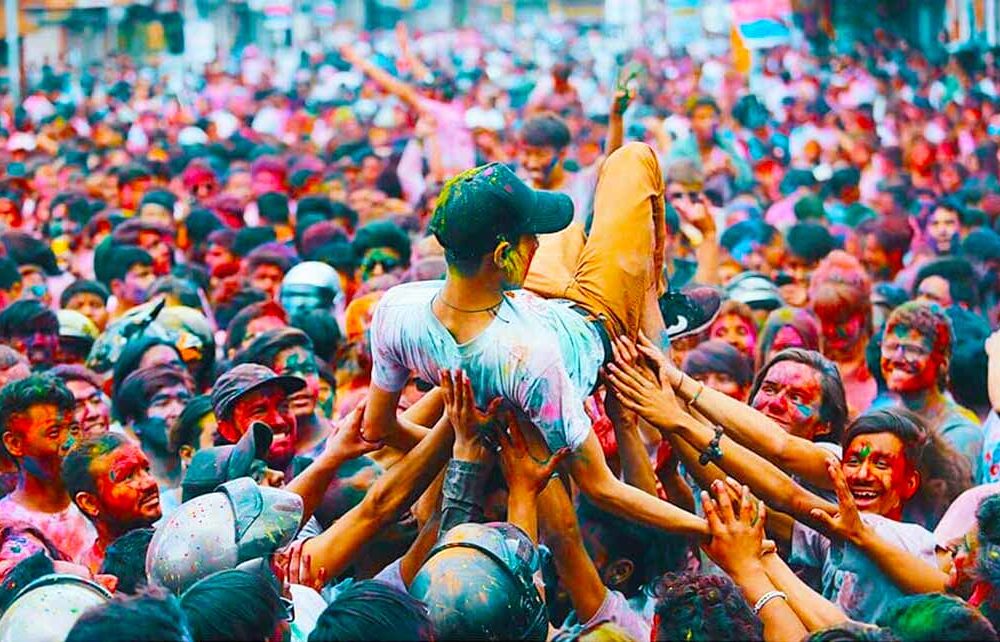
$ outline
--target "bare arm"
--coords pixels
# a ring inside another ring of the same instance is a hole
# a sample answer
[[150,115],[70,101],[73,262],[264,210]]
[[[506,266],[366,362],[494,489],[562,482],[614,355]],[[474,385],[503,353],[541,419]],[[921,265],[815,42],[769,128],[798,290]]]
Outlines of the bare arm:
[[611,394],[606,398],[606,410],[608,418],[612,423],[618,446],[618,453],[621,463],[624,481],[628,484],[653,496],[657,496],[656,487],[656,477],[644,445],[638,433],[638,417],[635,413],[624,411]]
[[428,431],[425,425],[431,425],[440,415],[442,406],[441,393],[436,390],[429,393],[400,416],[397,411],[401,391],[392,392],[384,390],[373,384],[371,384],[364,414],[361,434],[364,440],[371,442],[380,442],[402,451],[408,451],[427,435]]
[[386,91],[398,97],[414,110],[421,110],[420,97],[417,91],[410,85],[400,80],[369,61],[363,58],[350,46],[343,46],[340,51],[344,60],[354,65]]
[[[774,551],[761,557],[766,574],[775,587],[787,595],[789,605],[809,632],[841,624],[849,619],[836,605],[824,598],[801,580]],[[769,522],[772,516],[768,514]]]

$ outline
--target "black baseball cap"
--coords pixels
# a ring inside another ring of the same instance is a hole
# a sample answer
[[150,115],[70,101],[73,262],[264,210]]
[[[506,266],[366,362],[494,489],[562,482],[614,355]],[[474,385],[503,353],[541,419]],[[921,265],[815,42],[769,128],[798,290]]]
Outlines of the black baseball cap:
[[239,398],[251,392],[267,385],[279,385],[286,393],[291,394],[304,388],[306,383],[302,378],[288,375],[279,375],[269,368],[260,364],[244,363],[236,366],[225,373],[219,378],[213,388],[212,395],[212,403],[215,416],[219,419],[227,419],[230,415],[234,405]]
[[523,234],[543,234],[557,232],[567,227],[573,219],[573,204],[569,196],[558,192],[535,190],[528,186],[505,165],[498,163],[491,163],[461,173],[449,180],[440,192],[429,229],[451,256],[466,259],[478,258],[492,251],[500,238],[513,243]]
[[265,460],[273,438],[272,430],[263,422],[254,422],[235,445],[216,446],[199,450],[193,456],[182,481],[182,503],[195,497],[212,492],[221,484],[242,477],[251,476],[254,460]]

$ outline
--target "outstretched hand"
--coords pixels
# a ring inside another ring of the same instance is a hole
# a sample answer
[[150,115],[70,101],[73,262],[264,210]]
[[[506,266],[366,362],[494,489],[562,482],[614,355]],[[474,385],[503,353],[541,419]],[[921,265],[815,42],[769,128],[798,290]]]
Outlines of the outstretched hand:
[[752,497],[747,486],[739,486],[737,495],[736,488],[717,479],[712,485],[714,501],[706,491],[701,493],[704,511],[711,535],[710,539],[701,545],[704,552],[721,568],[732,576],[745,575],[759,568],[760,558],[763,553],[765,510],[762,503]]
[[839,462],[829,458],[827,462],[827,470],[837,495],[838,509],[836,513],[832,515],[820,508],[813,508],[810,512],[810,516],[824,525],[830,534],[855,544],[859,542],[865,534],[867,527],[862,519]]
[[622,406],[636,413],[657,428],[669,430],[677,426],[683,419],[684,412],[677,401],[672,388],[668,385],[662,385],[657,375],[644,364],[635,345],[623,337],[619,337],[612,344],[615,360],[607,366],[606,376]]
[[463,370],[440,370],[441,387],[444,399],[445,411],[455,433],[455,452],[466,452],[479,458],[485,455],[484,439],[489,437],[502,401],[499,397],[492,400],[485,411],[480,411],[475,405],[475,400],[470,381]]
[[635,348],[648,360],[656,374],[657,380],[662,388],[671,387],[676,391],[682,383],[683,374],[655,343],[640,331],[638,340]]
[[345,417],[338,422],[328,439],[323,454],[328,454],[342,461],[348,461],[378,450],[384,446],[383,441],[367,441],[362,434],[362,426],[366,401],[363,401]]
[[[543,491],[556,469],[571,453],[570,448],[561,448],[553,454],[548,454],[548,449],[540,439],[534,440],[529,449],[529,443],[512,413],[506,413],[507,428],[497,430],[500,443],[499,456],[499,463],[512,495],[519,491],[536,496]],[[545,452],[547,457],[539,458],[532,454],[531,450]],[[529,430],[536,430],[532,426]]]

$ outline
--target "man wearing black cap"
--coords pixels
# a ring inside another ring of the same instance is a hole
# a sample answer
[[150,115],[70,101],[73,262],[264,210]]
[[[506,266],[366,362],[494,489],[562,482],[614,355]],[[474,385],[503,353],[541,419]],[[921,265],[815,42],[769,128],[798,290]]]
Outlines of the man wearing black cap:
[[[609,337],[623,335],[634,338],[643,330],[663,345],[669,340],[656,300],[662,289],[663,237],[663,177],[654,151],[646,145],[635,143],[620,148],[607,159],[600,172],[590,235],[585,240],[578,228],[568,227],[573,217],[573,204],[567,195],[531,189],[502,164],[490,164],[457,175],[442,190],[430,227],[445,250],[448,272],[446,281],[409,283],[390,290],[379,303],[371,327],[373,369],[363,437],[370,440],[401,440],[400,429],[414,430],[396,415],[397,402],[413,371],[426,381],[438,381],[440,369],[464,369],[473,382],[480,408],[496,397],[504,398],[539,428],[552,451],[565,447],[572,448],[571,473],[585,494],[602,508],[661,528],[691,533],[705,532],[704,521],[619,481],[606,466],[599,442],[584,411],[584,401],[597,384],[599,370],[611,356]],[[685,325],[693,332],[711,319],[715,309]],[[546,249],[535,257],[540,235],[565,231],[563,235],[546,240]],[[523,286],[550,298],[519,290]]]

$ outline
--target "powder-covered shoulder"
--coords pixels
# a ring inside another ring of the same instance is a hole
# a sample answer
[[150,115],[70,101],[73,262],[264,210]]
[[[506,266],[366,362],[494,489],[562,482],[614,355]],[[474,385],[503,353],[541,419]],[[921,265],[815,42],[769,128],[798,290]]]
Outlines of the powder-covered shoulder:
[[444,282],[439,280],[434,281],[422,281],[400,284],[389,289],[379,301],[377,307],[383,309],[392,307],[426,305],[442,287]]

